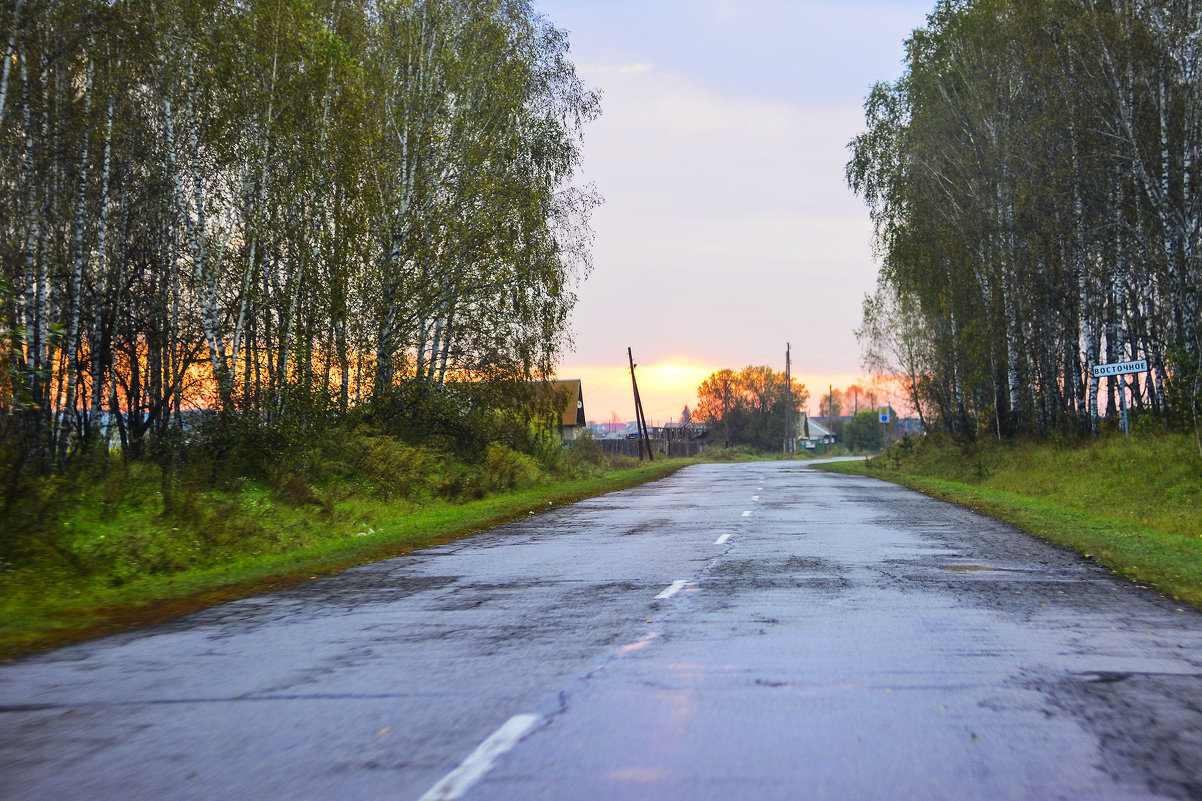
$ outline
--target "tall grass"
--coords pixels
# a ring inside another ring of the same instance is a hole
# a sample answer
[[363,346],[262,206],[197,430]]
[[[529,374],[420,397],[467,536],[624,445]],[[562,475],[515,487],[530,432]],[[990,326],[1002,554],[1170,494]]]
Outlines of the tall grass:
[[1187,435],[1152,434],[1132,437],[1110,436],[1083,442],[1053,442],[1021,441],[1007,444],[991,441],[963,446],[940,436],[915,438],[891,448],[890,457],[879,456],[870,462],[871,468],[882,472],[895,471],[928,476],[1049,501],[1067,509],[1142,526],[1180,536],[1202,536],[1202,462]]
[[575,497],[606,491],[669,472],[683,462],[632,470],[633,460],[607,458],[594,443],[548,448],[536,456],[494,442],[473,462],[439,450],[408,445],[385,435],[349,432],[314,442],[255,475],[214,478],[221,470],[198,460],[185,469],[167,469],[150,461],[108,465],[36,482],[21,497],[20,507],[3,521],[10,547],[0,563],[0,655],[54,642],[122,620],[157,619],[161,612],[147,604],[185,610],[176,601],[203,596],[218,600],[258,589],[264,580],[287,580],[421,547]]

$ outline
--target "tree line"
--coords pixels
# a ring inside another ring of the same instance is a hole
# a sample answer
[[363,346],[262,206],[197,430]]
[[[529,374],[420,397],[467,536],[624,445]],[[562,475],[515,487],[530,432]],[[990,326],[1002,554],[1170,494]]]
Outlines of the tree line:
[[764,451],[779,451],[786,439],[790,417],[795,419],[808,400],[809,394],[804,385],[767,366],[749,366],[739,371],[724,368],[712,374],[698,387],[698,404],[691,417],[708,424],[711,441],[726,447],[743,445]]
[[[1137,412],[1197,427],[1202,370],[1199,294],[1202,272],[1202,3],[1135,0],[942,0],[907,42],[906,70],[899,80],[874,86],[865,104],[867,130],[852,141],[846,178],[871,209],[881,266],[877,292],[866,299],[860,337],[869,369],[896,376],[927,426],[967,436],[1096,432],[1125,385]],[[1147,359],[1145,374],[1099,379],[1090,375],[1093,364]]]
[[842,390],[830,386],[828,393],[820,395],[819,406],[819,416],[834,417],[859,414],[862,409],[874,411],[878,405],[877,392],[872,387],[864,388],[855,383]]
[[161,453],[180,440],[190,409],[253,426],[314,430],[368,407],[401,419],[431,405],[494,408],[508,402],[495,389],[547,376],[566,339],[575,286],[589,271],[588,217],[599,198],[570,182],[579,161],[581,128],[598,113],[598,95],[582,85],[570,60],[566,33],[535,13],[527,0],[12,0],[0,12],[0,329],[0,405],[5,456],[26,471],[46,472],[119,439],[126,456]]

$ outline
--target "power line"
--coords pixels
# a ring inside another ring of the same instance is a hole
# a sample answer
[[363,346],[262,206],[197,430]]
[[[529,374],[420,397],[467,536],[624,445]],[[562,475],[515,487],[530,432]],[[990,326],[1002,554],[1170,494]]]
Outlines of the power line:
[[626,377],[626,372],[624,371],[614,375],[614,377],[602,383],[594,385],[590,388],[594,390],[603,388],[617,381]]
[[688,404],[694,398],[687,398],[676,403],[665,406],[652,411],[653,414],[659,413],[671,409],[679,407],[683,408],[683,406]]

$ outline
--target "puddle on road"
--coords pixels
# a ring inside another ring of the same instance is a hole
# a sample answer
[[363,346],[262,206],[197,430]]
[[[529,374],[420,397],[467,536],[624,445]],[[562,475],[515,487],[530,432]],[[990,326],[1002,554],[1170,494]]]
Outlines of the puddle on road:
[[941,570],[955,572],[1010,572],[1005,568],[983,565],[945,565],[940,567]]

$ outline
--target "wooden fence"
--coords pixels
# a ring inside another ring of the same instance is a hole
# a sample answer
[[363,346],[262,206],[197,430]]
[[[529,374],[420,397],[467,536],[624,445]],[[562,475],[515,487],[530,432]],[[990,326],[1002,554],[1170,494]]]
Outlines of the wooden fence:
[[[685,458],[699,455],[708,442],[706,438],[707,430],[701,426],[691,426],[683,428],[652,428],[648,431],[652,453],[656,456],[672,458]],[[604,439],[597,441],[604,453],[612,455],[621,455],[635,458],[639,457],[639,440],[633,439]]]

